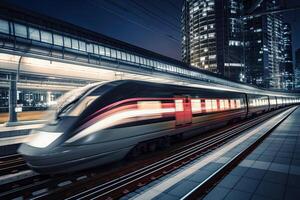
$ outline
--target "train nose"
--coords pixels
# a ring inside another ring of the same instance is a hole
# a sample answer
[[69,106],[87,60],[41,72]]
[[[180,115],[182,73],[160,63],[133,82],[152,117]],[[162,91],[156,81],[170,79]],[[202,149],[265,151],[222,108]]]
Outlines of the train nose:
[[52,132],[37,130],[33,130],[29,136],[28,137],[26,144],[33,147],[38,148],[46,148],[58,139],[63,133],[61,132]]
[[53,154],[55,153],[56,145],[59,141],[59,137],[64,133],[60,132],[48,132],[39,130],[35,130],[31,132],[31,133],[28,137],[25,143],[21,144],[18,150],[18,153],[21,154],[29,166],[34,169],[36,165],[37,166],[46,164],[44,162],[49,159],[49,155]]

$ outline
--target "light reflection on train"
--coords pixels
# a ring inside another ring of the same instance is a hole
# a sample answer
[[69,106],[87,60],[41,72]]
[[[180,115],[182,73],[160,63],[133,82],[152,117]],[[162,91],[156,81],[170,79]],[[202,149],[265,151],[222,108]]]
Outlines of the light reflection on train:
[[38,130],[33,131],[30,141],[19,148],[19,153],[23,155],[29,166],[42,173],[62,173],[75,171],[109,163],[122,159],[129,155],[136,155],[140,153],[162,147],[169,144],[170,140],[177,139],[183,139],[226,124],[300,102],[299,97],[272,96],[251,94],[247,90],[243,93],[161,84],[125,80],[93,84],[73,91],[63,96],[58,103],[55,116],[51,123]]

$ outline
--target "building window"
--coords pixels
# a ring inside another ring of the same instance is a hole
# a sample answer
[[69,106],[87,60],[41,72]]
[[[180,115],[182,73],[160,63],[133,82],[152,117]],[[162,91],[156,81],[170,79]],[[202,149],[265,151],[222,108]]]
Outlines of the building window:
[[117,51],[117,59],[121,59],[121,52],[119,51]]
[[106,47],[105,50],[105,56],[110,57],[111,55],[110,50],[111,49]]
[[53,43],[52,40],[52,34],[50,32],[42,31],[41,32],[41,41],[43,42],[52,44]]
[[214,38],[215,37],[215,33],[209,33],[208,36],[210,38]]
[[74,39],[72,39],[72,48],[78,50],[79,46],[78,44],[78,40]]
[[40,41],[40,33],[38,29],[33,28],[29,27],[29,37],[30,39]]
[[70,48],[71,48],[71,39],[68,37],[64,37],[64,46]]
[[9,25],[8,21],[2,20],[0,18],[0,32],[9,34]]
[[87,52],[92,53],[93,53],[93,45],[91,44],[87,44]]
[[99,54],[99,50],[98,45],[93,45],[94,49],[93,47],[94,51],[94,53],[98,55]]
[[61,35],[53,34],[53,41],[54,45],[63,46],[63,37]]
[[84,51],[86,51],[86,43],[82,41],[79,41],[79,50]]
[[27,30],[26,26],[14,23],[16,24],[14,24],[15,34],[16,36],[23,37],[27,38]]
[[209,59],[216,59],[216,55],[211,55],[210,54]]
[[111,57],[116,58],[116,50],[112,49],[111,50]]
[[99,54],[101,55],[105,55],[105,50],[103,46],[99,46]]

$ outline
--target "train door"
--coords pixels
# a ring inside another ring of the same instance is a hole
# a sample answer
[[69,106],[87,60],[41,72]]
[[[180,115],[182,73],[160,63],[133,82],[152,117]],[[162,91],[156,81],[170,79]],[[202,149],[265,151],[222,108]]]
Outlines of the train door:
[[175,111],[176,122],[176,126],[181,126],[186,125],[192,123],[192,116],[191,103],[191,99],[188,97],[184,97],[182,98],[176,98],[175,103],[175,107],[176,113]]

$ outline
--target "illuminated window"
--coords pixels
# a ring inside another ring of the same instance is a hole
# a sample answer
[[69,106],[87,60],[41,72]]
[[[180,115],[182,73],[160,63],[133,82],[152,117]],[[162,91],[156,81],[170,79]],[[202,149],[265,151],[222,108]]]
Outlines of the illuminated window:
[[238,99],[236,101],[236,108],[239,108],[237,109],[241,108],[241,101],[242,100]]
[[224,107],[225,109],[229,109],[229,100],[227,99],[225,100],[224,101]]
[[192,112],[197,112],[201,111],[201,103],[200,99],[191,99],[191,102]]
[[205,101],[205,105],[206,111],[208,111],[212,110],[212,101],[210,99],[206,99]]
[[220,110],[224,110],[225,108],[225,103],[223,99],[221,99],[220,101],[219,99],[220,106]]
[[213,110],[217,110],[218,109],[217,106],[217,101],[218,100],[215,99],[211,100],[212,104],[212,108]]
[[230,107],[231,109],[235,109],[236,108],[235,105],[235,100],[231,99],[230,102]]
[[180,100],[175,100],[175,110],[178,111],[183,111],[184,110],[183,107],[183,100],[179,99]]

